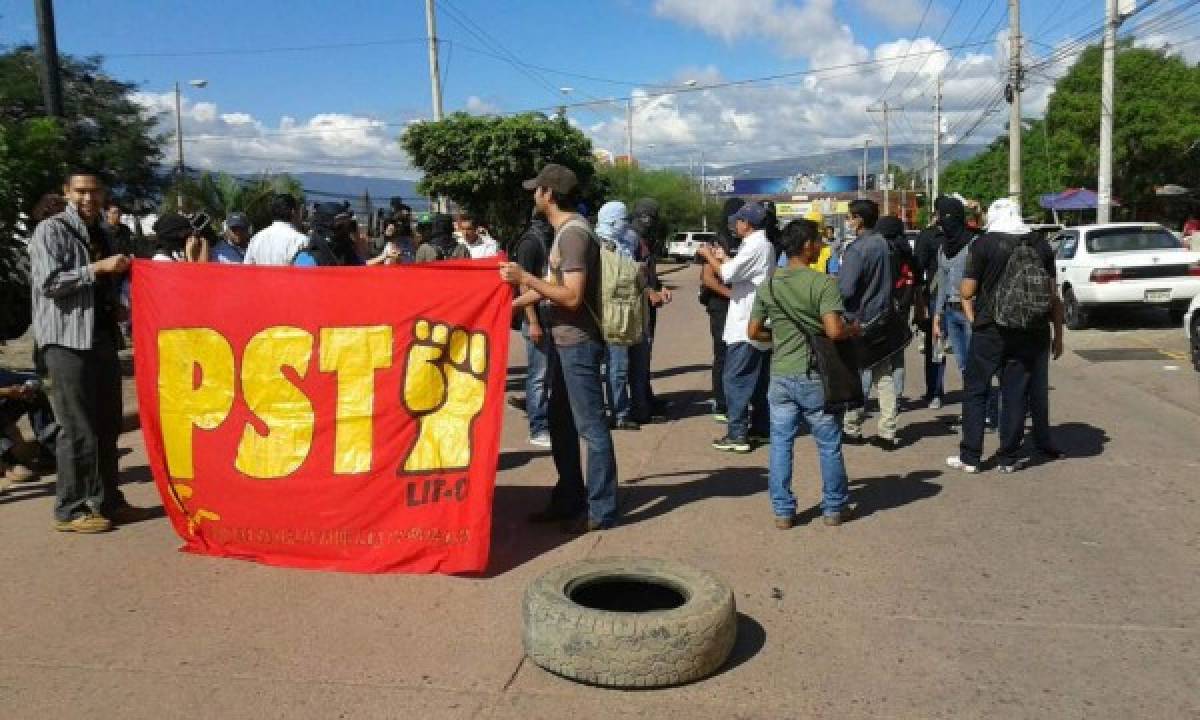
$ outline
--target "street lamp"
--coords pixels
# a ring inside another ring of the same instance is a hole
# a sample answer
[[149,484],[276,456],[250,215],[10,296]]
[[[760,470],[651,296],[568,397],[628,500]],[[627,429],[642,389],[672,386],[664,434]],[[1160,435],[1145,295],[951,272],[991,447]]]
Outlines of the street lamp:
[[[181,213],[183,209],[183,199],[182,180],[184,173],[184,152],[181,105],[181,98],[180,83],[176,80],[175,85],[176,134],[177,148],[177,183],[179,183],[177,198],[178,209]],[[189,85],[197,89],[204,89],[209,81],[200,79],[189,80]]]

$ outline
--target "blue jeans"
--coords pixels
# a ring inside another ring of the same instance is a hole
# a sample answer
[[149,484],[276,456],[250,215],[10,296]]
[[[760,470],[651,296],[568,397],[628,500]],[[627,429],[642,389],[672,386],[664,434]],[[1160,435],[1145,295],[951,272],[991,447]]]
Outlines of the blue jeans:
[[[44,454],[51,456],[55,455],[55,440],[59,432],[59,428],[44,390],[39,390],[31,400],[11,398],[0,399],[0,457],[7,454],[17,445],[6,432],[9,426],[18,422],[22,416],[27,416],[36,439]],[[38,379],[34,374],[18,373],[0,368],[0,388],[23,385],[28,381]]]
[[548,432],[548,397],[547,378],[550,365],[554,362],[555,354],[554,347],[547,330],[540,343],[535,343],[530,339],[527,322],[523,323],[522,334],[525,340],[527,363],[527,373],[525,385],[526,393],[526,409],[531,437]]
[[[575,514],[587,509],[591,520],[603,527],[615,525],[617,514],[616,492],[617,486],[617,469],[612,439],[605,415],[603,383],[601,368],[605,348],[601,343],[589,340],[578,344],[556,347],[557,362],[552,365],[549,404],[549,420],[553,459],[559,477],[551,495],[550,509],[563,514]],[[587,444],[586,483],[581,458],[579,440]]]
[[776,376],[771,378],[769,389],[771,439],[769,465],[769,490],[773,511],[777,517],[790,517],[795,514],[796,502],[792,487],[794,441],[803,424],[808,426],[817,445],[822,483],[822,511],[826,515],[842,511],[848,502],[848,480],[842,452],[842,418],[825,412],[823,387],[819,376]]
[[640,423],[648,423],[651,419],[654,399],[650,384],[650,375],[652,339],[648,335],[643,337],[642,341],[628,348],[628,373],[630,404],[630,411],[634,420]]
[[608,406],[615,422],[621,422],[629,419],[630,407],[630,346],[607,345],[607,376],[606,389]]
[[[963,378],[964,390],[966,385],[966,375],[972,331],[971,324],[962,310],[947,307],[942,317],[944,330],[948,337],[961,373]],[[986,408],[986,420],[988,425],[992,427],[999,427],[999,393],[994,385],[989,382],[989,389]]]
[[944,384],[945,364],[944,360],[940,362],[934,362],[933,333],[928,331],[924,333],[925,400],[931,400],[935,398],[941,399],[944,395]]
[[759,350],[748,342],[731,343],[727,346],[724,373],[724,383],[728,412],[728,437],[744,440],[750,434],[766,437],[769,433],[769,414],[766,394],[769,381],[770,351]]

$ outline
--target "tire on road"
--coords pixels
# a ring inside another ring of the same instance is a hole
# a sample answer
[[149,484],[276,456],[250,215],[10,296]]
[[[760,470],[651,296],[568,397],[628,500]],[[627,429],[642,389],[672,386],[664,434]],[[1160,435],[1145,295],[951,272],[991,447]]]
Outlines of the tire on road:
[[586,683],[612,687],[657,687],[683,684],[710,675],[726,661],[735,643],[737,627],[733,590],[710,573],[670,560],[643,558],[591,559],[558,567],[537,578],[527,589],[523,601],[524,651],[534,663],[555,674]]

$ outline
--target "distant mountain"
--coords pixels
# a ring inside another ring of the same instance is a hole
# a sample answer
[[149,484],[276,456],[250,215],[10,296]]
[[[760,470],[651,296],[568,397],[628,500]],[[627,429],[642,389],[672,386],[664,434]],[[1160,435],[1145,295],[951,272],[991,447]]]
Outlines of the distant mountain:
[[348,200],[356,204],[361,201],[365,193],[369,193],[372,203],[376,207],[386,206],[391,197],[402,197],[405,203],[415,210],[425,211],[428,207],[428,199],[417,194],[415,181],[409,180],[320,173],[301,172],[292,174],[303,186],[310,201],[325,200]]
[[[836,175],[858,175],[863,161],[863,149],[850,149],[803,156],[734,164],[720,167],[709,165],[707,171],[711,175],[727,175],[760,178],[786,177],[800,173]],[[919,169],[925,166],[927,145],[909,144],[889,147],[889,163],[908,169]],[[958,145],[950,158],[943,158],[943,161],[967,159],[983,151],[987,145]],[[868,171],[876,174],[881,171],[883,151],[881,147],[871,146],[868,153]]]

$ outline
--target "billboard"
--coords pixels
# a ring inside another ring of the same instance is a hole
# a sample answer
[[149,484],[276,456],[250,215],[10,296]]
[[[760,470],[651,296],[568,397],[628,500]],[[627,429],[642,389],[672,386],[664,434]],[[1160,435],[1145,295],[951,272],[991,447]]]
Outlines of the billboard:
[[856,192],[859,188],[859,177],[855,175],[834,175],[815,173],[802,173],[785,177],[767,178],[739,178],[731,175],[711,176],[706,179],[706,189],[711,195],[772,195],[802,193],[843,193]]

